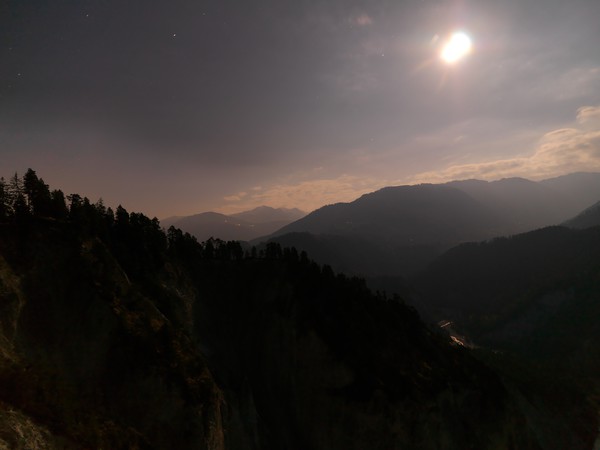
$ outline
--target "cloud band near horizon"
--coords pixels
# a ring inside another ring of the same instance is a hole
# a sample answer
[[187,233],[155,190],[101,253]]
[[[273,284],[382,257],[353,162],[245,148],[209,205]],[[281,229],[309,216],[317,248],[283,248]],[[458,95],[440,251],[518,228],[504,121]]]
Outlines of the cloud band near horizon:
[[491,181],[503,178],[518,177],[539,180],[581,171],[589,172],[600,171],[600,106],[584,106],[577,109],[576,119],[572,126],[550,131],[541,136],[535,149],[531,153],[511,158],[448,166],[439,170],[423,172],[401,180],[380,179],[349,174],[331,178],[314,178],[295,182],[275,184],[267,187],[256,187],[225,198],[226,205],[219,209],[223,212],[231,213],[253,208],[262,205],[277,207],[296,207],[308,212],[328,204],[351,201],[366,193],[388,186],[402,184],[443,183],[448,181],[474,178]]

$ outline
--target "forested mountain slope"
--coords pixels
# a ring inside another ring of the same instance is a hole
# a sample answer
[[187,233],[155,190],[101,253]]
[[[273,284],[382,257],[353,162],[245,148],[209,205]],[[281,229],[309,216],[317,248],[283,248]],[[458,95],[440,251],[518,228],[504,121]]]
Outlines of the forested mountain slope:
[[563,373],[574,379],[584,379],[600,386],[600,329],[598,322],[600,311],[600,227],[576,230],[560,227],[550,227],[507,238],[500,238],[489,242],[464,244],[453,249],[438,259],[414,279],[416,292],[415,301],[435,318],[451,320],[478,344],[505,349]]
[[29,188],[11,187],[0,224],[0,442],[6,448],[78,449],[82,448],[199,449],[446,449],[591,449],[597,425],[595,412],[582,407],[560,411],[548,407],[552,399],[536,397],[521,385],[495,373],[466,350],[450,346],[445,338],[426,329],[414,311],[398,300],[371,294],[360,279],[348,279],[308,260],[306,255],[271,243],[263,251],[244,253],[238,243],[212,240],[199,244],[193,237],[171,227],[165,235],[157,220],[119,208],[115,211],[77,196],[69,196],[69,206],[30,173]]
[[[495,215],[486,207],[458,189],[440,185],[421,185],[385,188],[373,193],[364,195],[351,203],[341,203],[324,207],[281,229],[272,236],[271,240],[311,251],[318,260],[332,265],[337,270],[366,275],[408,273],[423,265],[445,250],[465,240],[488,238],[502,233],[505,228],[503,220]],[[355,249],[360,258],[346,258],[347,254]],[[313,245],[314,240],[320,241],[318,245]]]
[[[476,241],[520,233],[547,226],[560,224],[597,200],[600,190],[600,173],[577,173],[539,182],[518,178],[511,178],[490,182],[478,180],[455,181],[444,184],[429,184],[389,187],[364,195],[351,203],[340,203],[323,207],[277,231],[268,239],[310,251],[318,261],[330,264],[336,269],[366,276],[393,275],[410,275],[450,248],[463,242]],[[348,258],[349,248],[356,248],[358,257]]]

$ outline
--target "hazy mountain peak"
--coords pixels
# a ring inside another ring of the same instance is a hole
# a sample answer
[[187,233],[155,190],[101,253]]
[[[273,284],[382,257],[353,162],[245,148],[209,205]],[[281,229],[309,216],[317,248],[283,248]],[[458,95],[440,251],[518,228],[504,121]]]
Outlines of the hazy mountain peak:
[[304,216],[304,212],[296,208],[289,209],[285,208],[274,208],[267,206],[261,206],[251,210],[229,215],[210,211],[183,217],[177,216],[160,221],[164,229],[172,225],[195,236],[198,240],[203,241],[211,237],[227,240],[248,240],[268,234]]
[[204,217],[208,218],[208,217],[216,219],[226,218],[230,217],[226,215],[221,213],[210,211],[207,212],[204,212],[188,216],[181,216],[180,215],[179,220],[183,219],[187,219],[199,217]]
[[[504,235],[510,235],[564,222],[600,198],[600,174],[580,173],[540,182],[518,177],[506,178],[491,182],[474,179],[455,181],[442,184],[429,184],[390,186],[363,195],[351,202],[324,206],[273,233],[270,237],[279,240],[288,233],[294,233],[292,238],[286,238],[286,245],[310,248],[312,255],[324,255],[321,261],[359,273],[390,273],[394,271],[409,271],[444,249],[459,242],[481,240]],[[351,265],[345,249],[347,245],[360,250],[361,256],[353,259]],[[386,261],[387,267],[379,268],[371,261]],[[349,244],[351,239],[369,243],[364,245]],[[317,237],[311,241],[305,237],[306,232]]]
[[522,183],[535,184],[537,183],[533,181],[525,178],[519,177],[508,177],[495,181],[491,182],[494,183],[499,183],[497,184],[506,183]]
[[460,185],[486,185],[490,183],[489,181],[483,180],[471,178],[471,179],[458,180],[454,180],[443,184],[453,186]]
[[568,174],[550,178],[539,181],[542,183],[551,183],[560,181],[581,180],[596,180],[600,178],[600,172],[574,172],[569,174]]

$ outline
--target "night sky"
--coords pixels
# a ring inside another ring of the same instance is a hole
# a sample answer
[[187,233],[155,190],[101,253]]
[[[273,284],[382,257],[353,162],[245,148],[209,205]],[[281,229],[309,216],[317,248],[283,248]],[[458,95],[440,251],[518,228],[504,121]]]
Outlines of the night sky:
[[[214,0],[129,1],[125,0],[0,0],[0,170],[5,177],[32,167],[52,187],[98,199],[161,218],[212,210],[235,212],[261,205],[296,207],[309,211],[326,203],[346,201],[386,185],[468,178],[495,179],[512,176],[540,179],[576,171],[600,171],[600,0],[481,0],[477,1],[381,0],[360,1]],[[462,31],[472,38],[472,51],[452,64],[439,58],[443,46],[454,31]]]

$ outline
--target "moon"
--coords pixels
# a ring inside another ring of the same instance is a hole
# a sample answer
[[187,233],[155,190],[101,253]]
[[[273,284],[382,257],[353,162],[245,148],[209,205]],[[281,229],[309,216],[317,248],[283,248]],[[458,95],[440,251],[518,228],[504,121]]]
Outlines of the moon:
[[470,37],[465,32],[455,32],[443,46],[440,55],[441,59],[448,64],[454,64],[469,54],[472,48],[472,42]]

